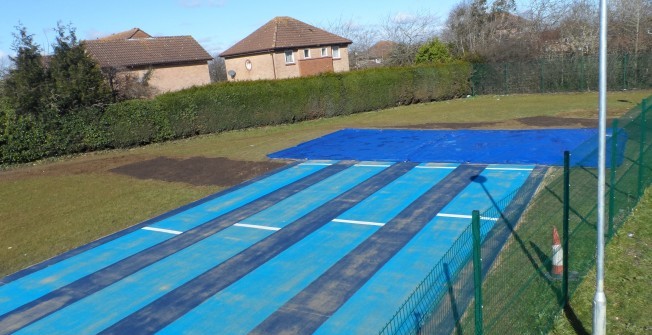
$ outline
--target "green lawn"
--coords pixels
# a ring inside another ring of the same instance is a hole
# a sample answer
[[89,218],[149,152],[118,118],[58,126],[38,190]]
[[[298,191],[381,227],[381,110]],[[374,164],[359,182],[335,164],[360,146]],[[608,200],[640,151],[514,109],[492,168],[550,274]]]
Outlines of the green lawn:
[[[649,307],[652,300],[652,226],[649,221],[652,216],[652,187],[646,193],[633,213],[606,247],[605,252],[605,292],[607,299],[607,334],[652,334],[652,319],[650,315]],[[559,315],[551,334],[557,335],[586,334],[592,334],[592,303],[595,292],[596,273],[594,267],[577,289],[570,303],[573,312]]]
[[[217,191],[220,187],[135,179],[109,172],[111,168],[128,163],[162,156],[184,158],[197,156],[212,157],[225,157],[236,160],[263,161],[267,154],[346,127],[387,127],[436,123],[499,122],[490,127],[513,128],[520,125],[515,119],[533,116],[591,117],[597,116],[597,93],[559,94],[498,96],[486,96],[400,107],[379,111],[273,127],[267,127],[229,132],[123,150],[115,150],[55,159],[8,168],[0,172],[0,249],[0,277],[9,274],[36,263]],[[619,116],[652,93],[648,91],[610,92],[608,103],[610,116]]]

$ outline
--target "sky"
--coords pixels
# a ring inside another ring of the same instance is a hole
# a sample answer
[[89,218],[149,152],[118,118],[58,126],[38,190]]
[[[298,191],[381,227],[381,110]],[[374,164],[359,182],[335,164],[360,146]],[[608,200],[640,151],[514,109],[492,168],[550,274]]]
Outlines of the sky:
[[212,55],[225,50],[257,29],[276,16],[289,16],[312,25],[323,27],[339,21],[351,21],[364,26],[379,25],[390,17],[408,17],[412,15],[426,13],[434,14],[443,23],[451,9],[462,0],[342,0],[315,1],[220,0],[22,0],[5,0],[0,11],[0,58],[15,54],[12,48],[17,25],[21,23],[34,38],[44,54],[50,53],[55,34],[53,30],[59,22],[71,25],[76,28],[77,37],[81,39],[93,39],[137,27],[153,36],[168,36],[191,35]]

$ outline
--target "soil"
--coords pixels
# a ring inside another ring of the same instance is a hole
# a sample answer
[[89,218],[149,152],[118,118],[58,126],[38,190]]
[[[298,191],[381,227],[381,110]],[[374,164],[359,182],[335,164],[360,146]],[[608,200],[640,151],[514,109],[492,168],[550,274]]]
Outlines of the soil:
[[590,118],[564,117],[539,116],[527,117],[500,122],[466,122],[454,123],[450,122],[440,123],[432,123],[418,124],[396,127],[391,128],[425,129],[488,129],[509,129],[518,128],[522,129],[533,128],[569,128],[598,127],[598,120]]
[[181,182],[199,186],[201,185],[232,186],[285,165],[284,163],[274,161],[256,162],[231,160],[227,158],[219,157],[215,158],[193,157],[186,159],[175,159],[163,157],[159,157],[149,160],[136,162],[112,169],[111,171],[140,179],[153,179],[174,182]]
[[[94,173],[115,173],[129,176],[140,179],[151,179],[187,183],[193,185],[212,185],[226,187],[232,186],[287,164],[283,161],[237,161],[221,157],[214,158],[194,157],[184,159],[133,154],[128,154],[110,157],[99,155],[89,154],[88,156],[52,164],[35,163],[31,165],[0,171],[0,180],[14,180],[39,176],[55,176]],[[397,128],[428,129],[493,129],[564,128],[597,127],[597,120],[589,118],[537,116],[497,122],[436,123],[418,124]]]

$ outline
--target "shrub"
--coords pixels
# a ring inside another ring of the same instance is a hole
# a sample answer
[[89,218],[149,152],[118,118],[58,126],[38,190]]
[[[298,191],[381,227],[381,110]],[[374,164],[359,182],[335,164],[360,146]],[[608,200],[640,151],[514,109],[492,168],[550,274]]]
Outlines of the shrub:
[[471,66],[467,63],[459,62],[445,65],[427,65],[415,67],[383,68],[343,73],[331,73],[304,78],[227,83],[217,83],[162,95],[150,100],[130,100],[106,106],[81,107],[63,114],[57,113],[39,119],[35,116],[17,116],[13,110],[0,104],[0,108],[5,110],[0,118],[4,123],[0,137],[0,164],[23,162],[50,156],[108,148],[117,148],[133,146],[202,134],[259,126],[272,125],[375,110],[417,102],[447,99],[468,94]]

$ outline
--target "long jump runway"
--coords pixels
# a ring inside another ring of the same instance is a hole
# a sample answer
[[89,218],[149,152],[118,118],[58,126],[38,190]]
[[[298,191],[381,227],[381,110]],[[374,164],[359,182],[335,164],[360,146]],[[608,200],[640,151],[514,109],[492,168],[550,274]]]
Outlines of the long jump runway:
[[529,179],[541,177],[544,168],[532,165],[307,160],[191,204],[4,278],[0,283],[0,334],[282,334],[371,334],[379,331],[469,224],[471,211],[490,209],[499,200],[516,191]]

